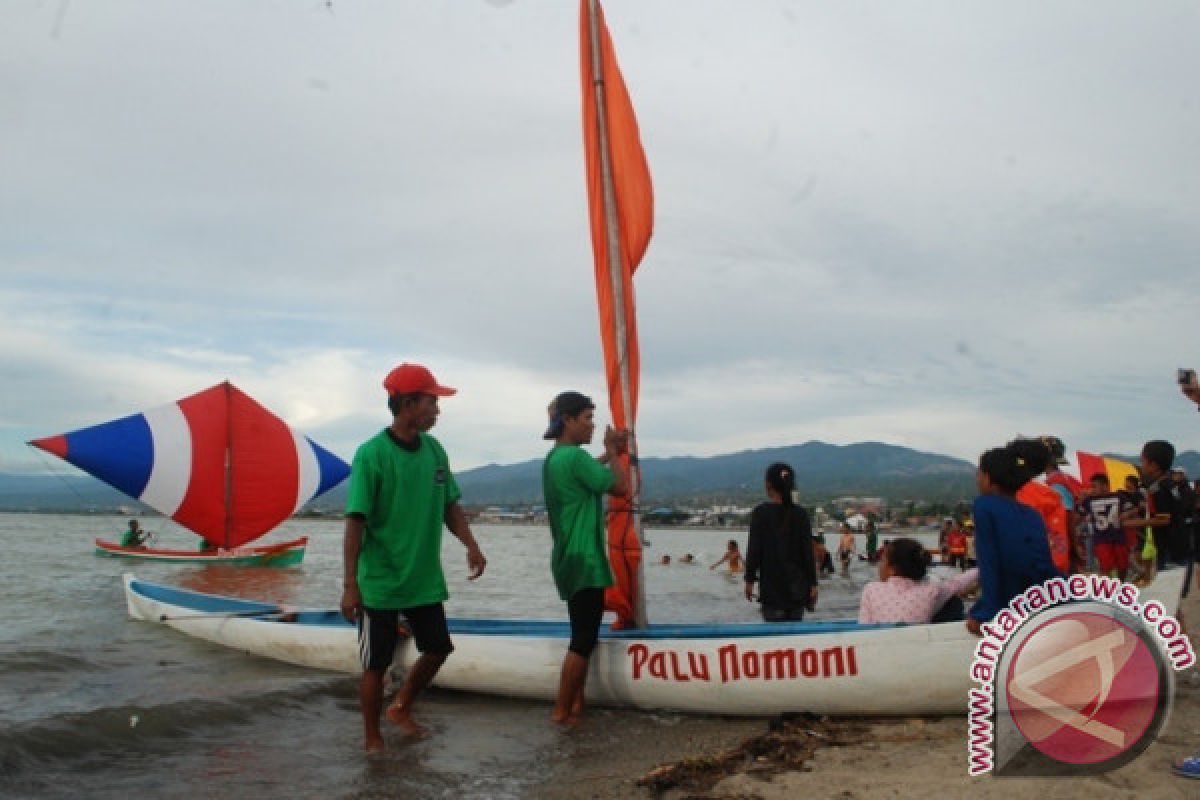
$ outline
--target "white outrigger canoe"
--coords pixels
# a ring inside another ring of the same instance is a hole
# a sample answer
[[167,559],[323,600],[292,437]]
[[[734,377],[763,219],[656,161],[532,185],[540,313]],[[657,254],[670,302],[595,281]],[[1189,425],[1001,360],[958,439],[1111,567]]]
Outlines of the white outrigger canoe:
[[[651,625],[647,630],[603,631],[591,662],[587,690],[588,702],[602,706],[749,716],[795,711],[842,715],[964,714],[970,685],[969,666],[978,640],[960,623],[921,625],[860,625],[850,620],[792,623]],[[268,603],[200,593],[141,580],[128,573],[124,577],[128,611],[133,618],[166,624],[180,632],[245,652],[315,669],[359,673],[357,631],[335,610],[288,611]],[[435,685],[444,689],[553,701],[569,633],[566,621],[451,619],[449,623],[456,650],[436,676]],[[1173,614],[1178,607],[1184,570],[1168,570],[1140,592],[1144,601],[1157,600]],[[395,665],[409,668],[418,654],[408,641],[398,645]]]

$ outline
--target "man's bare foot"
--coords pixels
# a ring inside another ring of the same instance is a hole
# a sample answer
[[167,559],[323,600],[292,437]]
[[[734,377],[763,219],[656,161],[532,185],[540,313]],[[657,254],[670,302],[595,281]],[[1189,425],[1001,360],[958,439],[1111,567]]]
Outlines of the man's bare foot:
[[397,705],[393,704],[387,708],[386,715],[389,721],[401,728],[405,735],[414,738],[425,738],[428,734],[425,728],[420,725],[413,719],[410,711]]
[[365,750],[368,755],[376,755],[382,753],[386,748],[384,740],[381,736],[373,736],[367,738],[365,745]]
[[569,712],[565,712],[555,709],[551,715],[551,720],[554,724],[562,726],[565,728],[573,728],[579,725],[582,718],[580,714],[573,711]]

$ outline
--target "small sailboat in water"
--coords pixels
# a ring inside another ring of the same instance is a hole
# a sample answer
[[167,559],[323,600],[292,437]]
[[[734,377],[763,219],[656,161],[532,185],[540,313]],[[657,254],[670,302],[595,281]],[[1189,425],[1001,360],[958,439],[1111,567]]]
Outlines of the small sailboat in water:
[[97,538],[96,554],[148,560],[283,566],[302,561],[308,537],[261,546],[247,546],[272,530],[307,503],[342,482],[350,472],[348,464],[298,431],[227,381],[176,402],[91,427],[32,441],[28,444],[51,453],[171,518],[203,540],[198,550],[173,550],[124,546]]

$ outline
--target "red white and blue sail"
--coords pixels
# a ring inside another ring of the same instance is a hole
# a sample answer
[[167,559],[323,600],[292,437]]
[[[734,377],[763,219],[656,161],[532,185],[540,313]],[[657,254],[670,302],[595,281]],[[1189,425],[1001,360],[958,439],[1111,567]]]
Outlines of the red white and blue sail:
[[228,381],[173,403],[84,429],[31,442],[166,515],[212,543],[227,548],[238,547],[269,532],[311,500],[346,479],[351,469],[342,459],[301,434]]

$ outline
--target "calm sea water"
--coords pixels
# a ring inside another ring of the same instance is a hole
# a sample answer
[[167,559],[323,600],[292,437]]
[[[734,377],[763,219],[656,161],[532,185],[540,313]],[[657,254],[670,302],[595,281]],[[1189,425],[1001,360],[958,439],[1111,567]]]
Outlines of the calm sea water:
[[[269,540],[311,536],[304,564],[288,568],[204,567],[144,563],[93,556],[94,537],[117,538],[126,521],[119,517],[0,514],[0,578],[7,614],[0,632],[0,796],[52,798],[196,797],[321,798],[415,797],[514,798],[536,796],[541,781],[570,775],[571,751],[634,726],[676,726],[678,715],[600,710],[577,738],[556,735],[543,704],[431,691],[418,711],[435,736],[369,761],[363,757],[355,677],[303,669],[239,653],[192,639],[163,626],[128,619],[119,575],[130,570],[147,579],[207,591],[306,607],[334,607],[341,596],[341,521],[290,520]],[[447,533],[443,556],[451,593],[447,612],[456,617],[565,618],[548,573],[549,533],[544,527],[478,526],[474,530],[490,562],[486,576],[468,584],[462,546]],[[757,621],[757,608],[742,598],[740,579],[706,569],[722,555],[729,537],[746,544],[744,531],[649,531],[647,601],[653,621]],[[824,580],[818,617],[853,617],[862,584],[874,575],[873,567],[856,562],[850,579]],[[160,546],[192,548],[195,539],[166,519],[147,518],[143,526],[160,534]],[[698,565],[653,566],[665,552],[676,561],[690,551]]]

